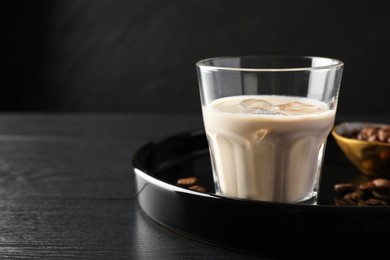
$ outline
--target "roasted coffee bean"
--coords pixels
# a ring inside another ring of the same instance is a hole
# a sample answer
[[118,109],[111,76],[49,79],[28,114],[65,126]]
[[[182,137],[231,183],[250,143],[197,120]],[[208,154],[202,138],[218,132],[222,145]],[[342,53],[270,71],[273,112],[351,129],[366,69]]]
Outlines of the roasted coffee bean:
[[390,198],[390,191],[386,190],[374,190],[373,192],[372,190],[372,195],[375,197],[379,199],[385,200],[389,200]]
[[390,189],[390,180],[383,178],[376,178],[378,179],[374,179],[372,182],[375,186],[376,188],[383,189]]
[[370,206],[375,206],[388,205],[388,203],[386,201],[374,198],[368,198],[370,199],[366,200],[366,204]]
[[197,183],[197,178],[195,177],[189,177],[185,178],[182,178],[178,179],[177,184],[182,185],[190,186],[191,185],[195,185],[193,184]]
[[335,201],[335,205],[340,206],[375,206],[390,205],[390,180],[385,178],[376,178],[371,181],[367,181],[358,185],[354,185],[351,183],[343,183],[335,184],[334,188],[336,192]]
[[190,186],[189,189],[192,190],[200,192],[205,192],[205,188],[199,185],[192,185],[194,186]]
[[372,135],[368,137],[367,140],[367,141],[372,142],[378,141],[377,135]]
[[365,200],[360,200],[357,202],[357,206],[367,206],[367,204]]
[[335,205],[340,206],[350,206],[346,201],[342,200],[335,200]]
[[364,127],[357,132],[355,136],[356,139],[361,140],[372,142],[376,141],[390,143],[390,125],[386,125],[388,126],[378,127]]
[[338,183],[340,184],[335,184],[334,189],[337,193],[345,193],[350,192],[354,190],[354,185],[351,183]]
[[336,205],[339,206],[356,206],[356,202],[352,201],[354,200],[342,199],[336,199],[335,202]]
[[377,127],[363,127],[360,131],[357,136],[357,139],[362,140],[370,141],[368,140],[370,139],[376,139],[377,133],[379,130],[379,128]]
[[370,182],[366,182],[359,185],[359,187],[360,190],[367,192],[374,190],[375,186],[374,183]]
[[356,192],[347,193],[344,197],[344,199],[351,200],[355,202],[359,201],[362,196],[362,192],[354,191]]
[[390,126],[386,126],[388,127],[383,127],[380,129],[379,130],[377,135],[378,135],[379,142],[380,141],[385,142],[389,142],[390,140]]
[[349,206],[356,206],[357,205],[356,201],[355,201],[351,199],[343,198],[343,201]]

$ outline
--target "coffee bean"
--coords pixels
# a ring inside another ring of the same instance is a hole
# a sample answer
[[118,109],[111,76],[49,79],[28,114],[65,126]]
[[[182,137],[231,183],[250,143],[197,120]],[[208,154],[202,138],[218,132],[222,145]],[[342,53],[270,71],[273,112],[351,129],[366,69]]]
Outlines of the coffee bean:
[[378,127],[373,127],[367,126],[369,127],[364,127],[357,131],[353,136],[356,139],[371,142],[379,141],[380,142],[390,143],[390,125],[386,125],[388,126]]
[[374,142],[378,140],[376,135],[370,135],[372,136],[368,136],[367,141],[372,142]]
[[363,183],[359,185],[359,189],[366,192],[369,191],[367,192],[374,190],[375,186],[374,183],[370,182],[366,182],[364,183]]
[[201,192],[205,192],[206,191],[204,187],[200,187],[195,191]]
[[375,197],[379,199],[385,200],[389,200],[390,198],[390,191],[386,190],[374,190],[373,192],[372,190],[372,195]]
[[362,183],[356,186],[351,183],[343,183],[335,184],[334,188],[336,192],[335,205],[340,206],[381,206],[390,204],[390,180],[383,178],[376,178],[376,179]]
[[343,201],[349,206],[356,206],[357,204],[354,200],[345,198],[343,198]]
[[346,204],[348,203],[343,200],[335,200],[335,205],[340,206],[349,206],[349,204]]
[[363,127],[360,131],[358,135],[358,139],[363,140],[371,141],[375,141],[377,138],[377,133],[379,129],[378,127]]
[[358,133],[356,136],[356,139],[361,140],[365,140],[366,139],[365,136],[364,137],[362,133]]
[[351,183],[338,183],[340,184],[335,184],[334,189],[337,193],[344,193],[349,192],[354,190],[354,185]]
[[337,199],[336,201],[335,199],[335,204],[338,206],[356,206],[356,204],[353,200],[345,199]]
[[388,205],[388,203],[386,201],[374,198],[368,198],[370,199],[366,200],[367,205],[371,206],[375,206]]
[[367,206],[367,204],[365,200],[360,200],[357,202],[357,206]]
[[382,127],[378,132],[378,139],[383,142],[388,142],[388,140],[390,137],[390,126],[386,126],[388,127]]
[[192,190],[200,192],[205,192],[205,188],[199,185],[192,185],[194,186],[190,186],[189,189]]
[[180,185],[184,185],[188,186],[193,185],[197,182],[197,178],[195,177],[186,177],[188,178],[184,178],[178,179],[177,183]]
[[390,180],[383,178],[376,178],[378,179],[374,179],[372,182],[375,186],[376,188],[385,189],[390,189]]
[[354,191],[356,192],[347,193],[344,197],[344,199],[351,200],[355,202],[359,201],[362,196],[362,192]]

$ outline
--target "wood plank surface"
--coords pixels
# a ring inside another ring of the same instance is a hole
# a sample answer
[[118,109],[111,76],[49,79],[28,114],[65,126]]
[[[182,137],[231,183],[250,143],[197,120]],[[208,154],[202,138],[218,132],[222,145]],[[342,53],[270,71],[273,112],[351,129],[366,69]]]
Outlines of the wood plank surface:
[[[258,259],[258,257],[205,244],[173,233],[153,222],[141,213],[135,202],[131,160],[134,153],[141,145],[153,139],[201,127],[201,120],[198,115],[181,115],[171,116],[149,115],[54,115],[5,114],[0,116],[0,259]],[[261,259],[272,259],[265,257]]]

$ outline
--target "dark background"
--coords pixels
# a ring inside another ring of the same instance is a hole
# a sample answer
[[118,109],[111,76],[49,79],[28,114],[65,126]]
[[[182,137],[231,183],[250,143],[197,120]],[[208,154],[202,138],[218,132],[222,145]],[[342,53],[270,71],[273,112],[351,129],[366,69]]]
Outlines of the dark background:
[[1,30],[1,69],[0,74],[1,98],[0,111],[47,112],[159,112],[163,113],[200,112],[200,104],[195,65],[196,61],[208,57],[230,55],[302,55],[325,56],[340,59],[345,62],[338,113],[390,113],[389,77],[390,71],[390,10],[387,1],[338,1],[190,0],[185,1],[179,0],[61,0],[39,1],[2,1]]

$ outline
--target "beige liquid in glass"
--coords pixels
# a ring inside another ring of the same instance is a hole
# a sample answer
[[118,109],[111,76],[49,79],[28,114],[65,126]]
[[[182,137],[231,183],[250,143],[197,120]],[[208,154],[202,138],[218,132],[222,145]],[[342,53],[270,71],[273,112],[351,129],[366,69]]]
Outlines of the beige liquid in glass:
[[203,107],[203,113],[205,128],[209,143],[212,160],[214,176],[217,186],[217,193],[227,196],[248,199],[278,202],[294,203],[312,198],[315,194],[322,160],[325,141],[334,123],[335,111],[329,109],[328,105],[322,102],[310,99],[279,96],[238,96],[218,99]]

